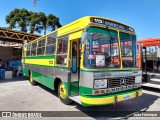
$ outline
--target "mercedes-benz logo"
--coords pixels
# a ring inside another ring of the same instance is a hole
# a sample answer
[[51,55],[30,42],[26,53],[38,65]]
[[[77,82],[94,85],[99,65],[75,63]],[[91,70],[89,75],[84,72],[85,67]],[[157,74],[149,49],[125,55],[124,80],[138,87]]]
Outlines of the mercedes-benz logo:
[[126,79],[124,78],[123,77],[120,81],[121,86],[122,85],[125,85]]

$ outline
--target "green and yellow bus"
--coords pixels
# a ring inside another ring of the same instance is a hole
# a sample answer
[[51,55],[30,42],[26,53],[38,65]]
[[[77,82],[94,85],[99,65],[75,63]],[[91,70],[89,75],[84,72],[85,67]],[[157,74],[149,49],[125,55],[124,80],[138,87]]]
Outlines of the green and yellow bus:
[[109,19],[101,17],[95,16],[86,16],[70,23],[48,34],[28,43],[24,45],[23,50],[23,59],[22,57],[23,73],[24,75],[29,77],[30,82],[33,86],[34,84],[39,83],[44,85],[51,89],[56,90],[61,101],[66,104],[70,104],[73,100],[84,106],[93,106],[111,104],[122,101],[130,99],[135,98],[142,95],[141,82],[142,76],[142,72],[136,65],[136,35],[134,29],[131,27],[122,23]]

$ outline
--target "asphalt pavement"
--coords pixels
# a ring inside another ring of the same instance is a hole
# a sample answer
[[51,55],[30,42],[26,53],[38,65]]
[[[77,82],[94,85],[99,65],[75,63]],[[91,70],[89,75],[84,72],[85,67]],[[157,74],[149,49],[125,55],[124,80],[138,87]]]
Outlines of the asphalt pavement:
[[[47,117],[43,119],[51,119],[51,117],[55,119],[106,119],[110,118],[115,119],[138,119],[136,120],[143,119],[150,119],[157,120],[160,118],[158,117],[150,117],[150,115],[156,115],[156,114],[160,115],[160,93],[159,91],[147,89],[148,90],[143,90],[143,94],[142,96],[138,98],[125,101],[119,103],[102,106],[84,107],[74,102],[70,105],[64,105],[59,99],[56,92],[47,88],[44,86],[39,84],[35,86],[32,86],[28,80],[28,78],[21,76],[23,77],[19,77],[9,80],[0,80],[0,111],[3,112],[10,112],[14,113],[14,118],[11,119],[34,119],[32,118],[26,118],[25,114],[32,116],[31,112],[35,112],[37,118],[33,118],[36,119],[42,119],[40,114]],[[147,111],[148,116],[143,114],[143,117],[141,111]],[[0,119],[10,119],[7,117],[0,117]],[[21,118],[17,117],[19,112]],[[38,115],[38,111],[43,112],[39,114]],[[106,114],[101,116],[100,115],[101,113]]]

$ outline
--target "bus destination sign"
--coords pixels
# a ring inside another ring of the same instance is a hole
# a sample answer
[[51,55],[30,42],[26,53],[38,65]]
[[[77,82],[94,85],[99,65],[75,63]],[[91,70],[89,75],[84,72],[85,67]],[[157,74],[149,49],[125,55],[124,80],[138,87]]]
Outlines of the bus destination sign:
[[122,24],[107,20],[106,20],[99,18],[91,18],[91,22],[102,24],[108,27],[109,28],[114,28],[122,30],[128,32],[135,33],[133,28],[127,26]]

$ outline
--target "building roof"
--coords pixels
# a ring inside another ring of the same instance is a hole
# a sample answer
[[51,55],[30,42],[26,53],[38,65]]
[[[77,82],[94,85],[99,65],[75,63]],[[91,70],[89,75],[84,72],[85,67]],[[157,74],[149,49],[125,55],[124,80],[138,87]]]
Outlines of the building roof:
[[0,40],[4,41],[19,42],[21,43],[25,40],[27,40],[27,42],[34,40],[39,37],[42,37],[40,35],[32,34],[24,32],[20,32],[20,31],[13,30],[2,28],[0,26]]

